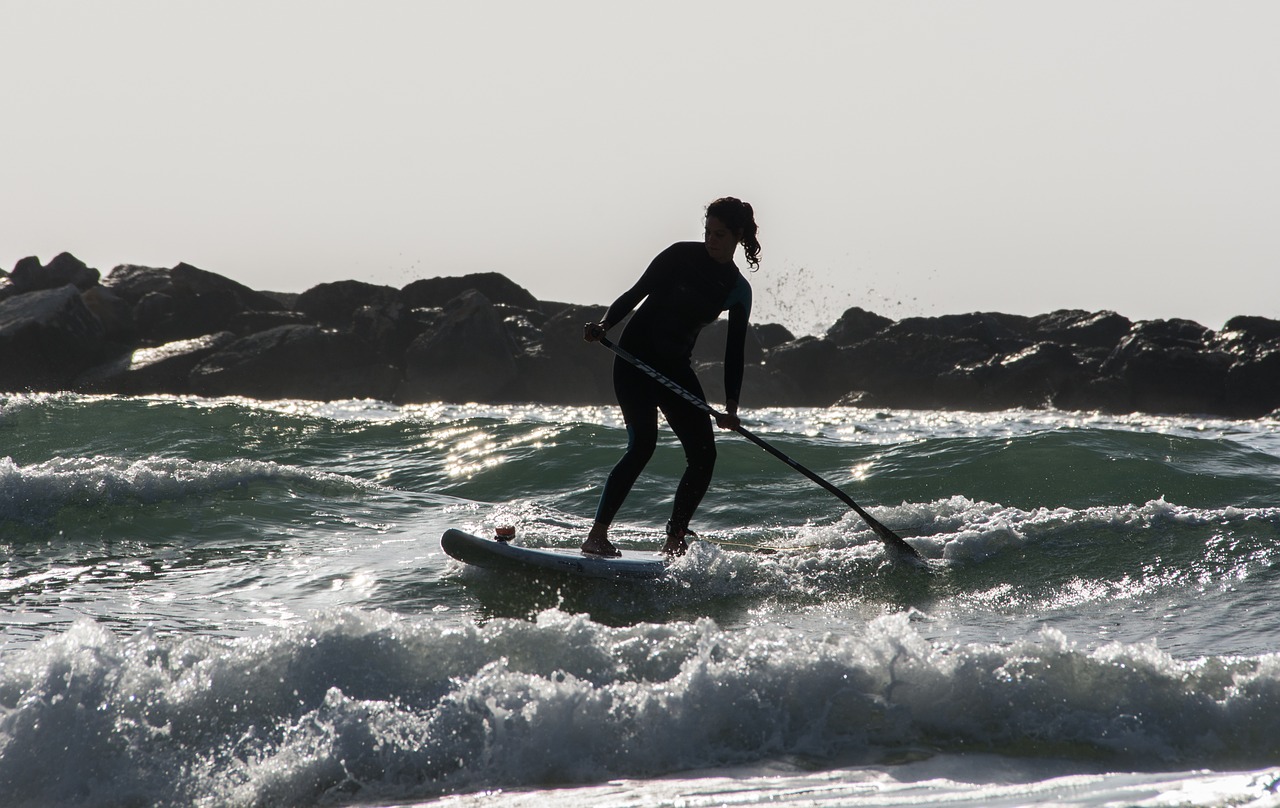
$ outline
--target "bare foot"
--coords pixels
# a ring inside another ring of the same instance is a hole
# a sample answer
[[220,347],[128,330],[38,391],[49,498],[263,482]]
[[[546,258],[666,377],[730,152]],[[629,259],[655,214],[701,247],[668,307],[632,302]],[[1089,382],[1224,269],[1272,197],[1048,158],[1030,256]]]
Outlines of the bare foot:
[[582,553],[590,555],[595,555],[603,557],[617,557],[621,556],[621,552],[606,538],[594,539],[589,538],[580,548]]
[[665,554],[671,556],[681,556],[685,554],[688,548],[687,543],[683,537],[668,537],[662,551]]
[[663,549],[664,554],[675,557],[684,555],[688,548],[686,537],[696,537],[695,533],[687,528],[676,528],[670,520],[667,525],[667,539]]
[[596,524],[591,529],[587,539],[580,548],[582,553],[604,557],[618,557],[622,554],[607,538],[607,526]]

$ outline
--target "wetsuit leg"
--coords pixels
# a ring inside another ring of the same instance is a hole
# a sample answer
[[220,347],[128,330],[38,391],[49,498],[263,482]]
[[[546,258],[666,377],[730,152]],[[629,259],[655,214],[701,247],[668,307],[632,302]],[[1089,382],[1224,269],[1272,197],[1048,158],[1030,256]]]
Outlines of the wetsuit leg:
[[614,363],[614,387],[628,432],[628,449],[615,466],[606,481],[598,506],[595,519],[597,523],[611,524],[638,477],[654,452],[658,435],[657,415],[658,411],[656,383],[627,364]]
[[[671,518],[672,526],[678,531],[686,528],[710,485],[716,460],[714,433],[710,416],[677,395],[664,389],[658,403],[666,419],[679,439],[685,452],[687,465],[676,492]],[[701,398],[705,396],[696,375],[690,368],[686,372],[672,374],[672,378],[683,387]]]

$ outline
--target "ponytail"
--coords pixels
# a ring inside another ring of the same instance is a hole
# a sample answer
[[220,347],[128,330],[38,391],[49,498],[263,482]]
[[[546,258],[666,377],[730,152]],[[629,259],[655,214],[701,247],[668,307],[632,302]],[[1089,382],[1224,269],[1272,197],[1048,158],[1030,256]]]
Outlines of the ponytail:
[[743,246],[747,261],[753,271],[758,269],[761,247],[757,237],[758,228],[754,218],[754,213],[751,205],[733,197],[726,197],[715,200],[706,207],[706,217],[715,217],[731,229],[738,237],[739,243]]

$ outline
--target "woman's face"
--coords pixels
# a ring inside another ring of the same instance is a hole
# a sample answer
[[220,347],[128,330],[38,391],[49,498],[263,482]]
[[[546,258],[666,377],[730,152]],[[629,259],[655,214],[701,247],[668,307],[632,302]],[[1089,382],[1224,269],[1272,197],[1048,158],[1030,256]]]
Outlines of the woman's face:
[[704,243],[707,251],[712,259],[720,263],[727,263],[732,261],[738,244],[738,238],[732,230],[717,218],[713,216],[707,216],[705,223]]

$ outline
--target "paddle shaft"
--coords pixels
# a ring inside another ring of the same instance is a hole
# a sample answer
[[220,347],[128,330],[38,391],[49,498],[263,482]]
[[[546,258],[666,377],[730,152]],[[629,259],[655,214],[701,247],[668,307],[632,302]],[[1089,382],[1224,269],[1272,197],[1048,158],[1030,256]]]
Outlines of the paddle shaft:
[[[869,514],[842,490],[739,424],[733,430],[785,463],[838,498],[856,512],[890,548],[916,559],[920,558],[919,553],[896,534]],[[701,410],[715,417],[722,415],[704,400],[684,388],[613,342],[607,336],[601,336],[599,342],[617,355]]]

